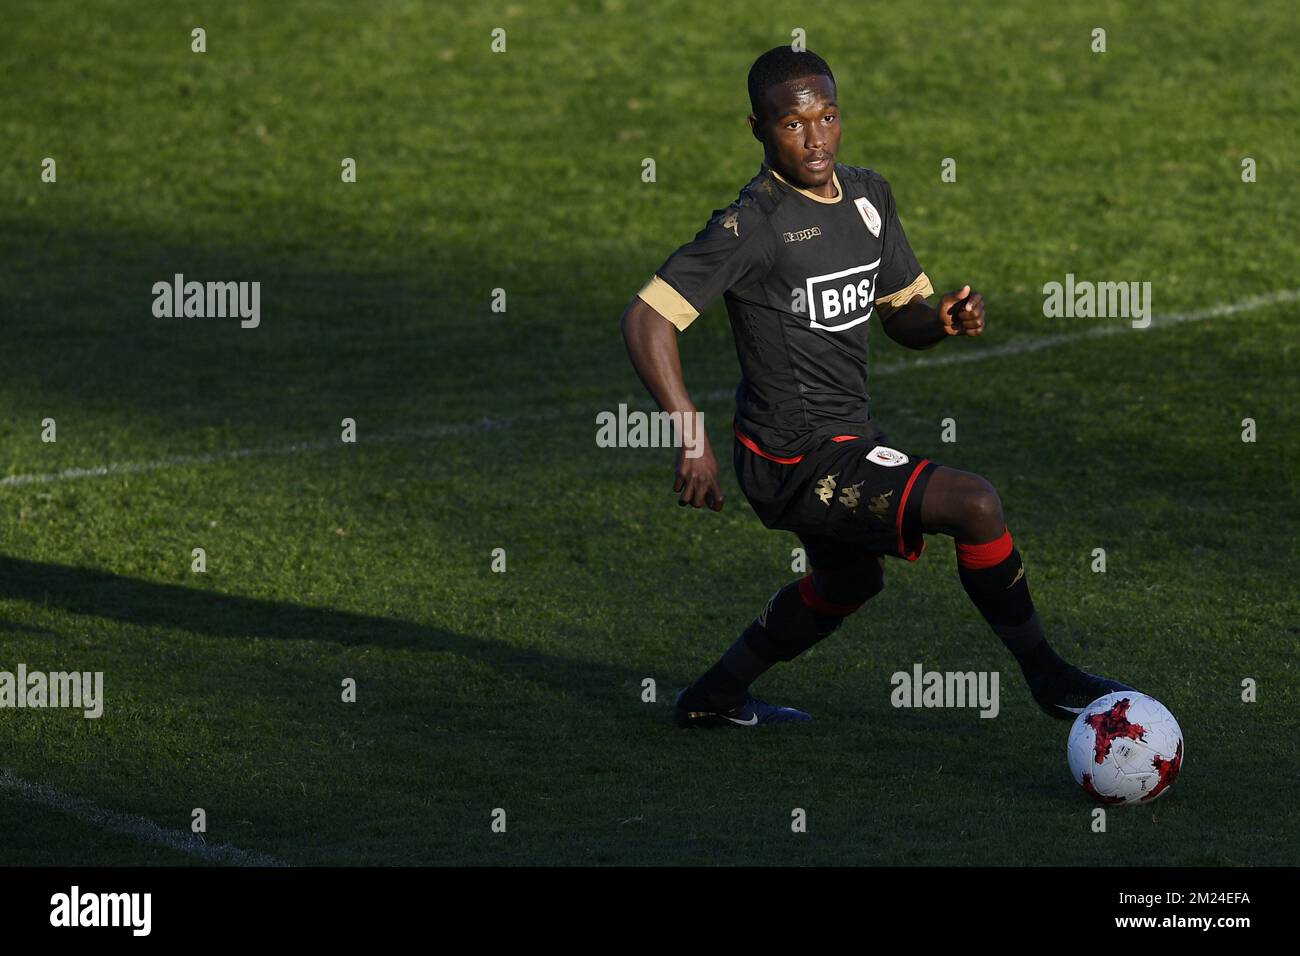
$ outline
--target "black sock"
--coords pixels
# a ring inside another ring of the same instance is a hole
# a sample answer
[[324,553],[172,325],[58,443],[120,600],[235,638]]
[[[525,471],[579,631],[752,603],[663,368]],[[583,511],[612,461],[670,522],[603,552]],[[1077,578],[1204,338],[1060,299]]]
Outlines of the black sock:
[[1030,593],[1020,554],[1014,547],[1009,531],[996,541],[977,545],[956,542],[959,578],[970,599],[1018,662],[1026,679],[1030,680],[1066,665],[1046,641]]
[[685,706],[713,710],[727,710],[744,700],[749,684],[769,668],[773,662],[766,662],[758,658],[747,645],[742,634],[717,662],[716,662],[688,688],[682,699]]
[[776,593],[763,611],[710,669],[694,682],[683,697],[682,701],[716,709],[726,709],[743,701],[750,685],[776,663],[790,660],[833,632],[843,622],[843,616],[821,614],[811,609],[800,594],[800,582],[793,582]]
[[1068,665],[1051,647],[1045,639],[1036,610],[1028,620],[1020,625],[992,625],[993,630],[1016,658],[1027,681],[1031,681],[1042,674],[1046,674]]

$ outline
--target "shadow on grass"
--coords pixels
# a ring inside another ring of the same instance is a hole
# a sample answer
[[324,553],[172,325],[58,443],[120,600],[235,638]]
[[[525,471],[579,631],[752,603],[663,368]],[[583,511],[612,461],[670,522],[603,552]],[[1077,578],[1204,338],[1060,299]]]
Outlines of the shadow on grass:
[[135,625],[168,628],[222,638],[294,639],[456,654],[524,679],[544,682],[568,692],[592,693],[592,688],[607,688],[610,699],[626,699],[626,688],[639,685],[644,672],[517,648],[502,642],[400,620],[331,609],[306,607],[291,603],[229,595],[136,579],[101,570],[65,566],[0,556],[0,599],[9,598],[77,614],[104,618]]
[[[573,278],[538,288],[537,275],[568,274],[584,262],[538,250],[486,264],[473,249],[449,249],[426,238],[388,239],[383,247],[345,234],[311,245],[274,238],[273,229],[229,243],[171,238],[142,231],[68,227],[0,216],[0,250],[7,272],[1,280],[0,398],[15,422],[53,417],[74,441],[73,424],[91,422],[97,429],[124,428],[172,439],[187,429],[233,428],[241,433],[336,428],[343,414],[387,425],[428,425],[516,413],[523,402],[533,408],[561,401],[578,386],[594,394],[625,393],[635,382],[617,329],[621,306],[599,307],[605,321],[575,328],[570,301],[581,281]],[[171,283],[178,273],[188,282],[260,282],[260,325],[242,329],[239,317],[154,317],[154,283]],[[492,312],[489,291],[499,285],[512,291],[510,321]],[[304,215],[341,228],[338,216],[319,210]],[[605,293],[624,302],[635,292],[631,289]]]

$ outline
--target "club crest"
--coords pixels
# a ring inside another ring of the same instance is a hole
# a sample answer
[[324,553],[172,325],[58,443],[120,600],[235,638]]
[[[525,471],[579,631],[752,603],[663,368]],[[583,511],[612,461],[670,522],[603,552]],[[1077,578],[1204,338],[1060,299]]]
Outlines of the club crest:
[[879,213],[872,203],[865,196],[854,200],[857,208],[861,215],[866,226],[875,238],[880,238],[881,226],[881,218]]

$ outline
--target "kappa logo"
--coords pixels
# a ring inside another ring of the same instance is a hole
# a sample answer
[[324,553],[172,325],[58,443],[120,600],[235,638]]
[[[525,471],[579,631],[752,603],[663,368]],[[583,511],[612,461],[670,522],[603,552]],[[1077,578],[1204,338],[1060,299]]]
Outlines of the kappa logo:
[[907,463],[909,459],[907,455],[894,449],[884,446],[877,446],[864,457],[868,460],[886,467],[896,467]]
[[846,486],[842,489],[840,497],[837,499],[842,506],[851,511],[855,510],[859,503],[861,494],[859,489],[864,482],[861,481],[853,485]]
[[893,490],[891,490],[871,498],[869,508],[870,513],[879,518],[884,518],[888,513]]
[[824,476],[818,483],[815,489],[815,493],[823,504],[829,507],[837,486],[835,480],[839,473]]
[[879,213],[872,203],[865,196],[854,200],[855,204],[863,219],[866,226],[875,238],[880,238],[881,226],[881,218]]
[[802,241],[822,235],[822,232],[819,227],[814,226],[800,230],[787,232],[783,234],[784,242],[789,243]]
[[720,224],[723,229],[734,231],[732,232],[738,239],[738,225],[739,219],[738,212],[731,210],[720,220]]

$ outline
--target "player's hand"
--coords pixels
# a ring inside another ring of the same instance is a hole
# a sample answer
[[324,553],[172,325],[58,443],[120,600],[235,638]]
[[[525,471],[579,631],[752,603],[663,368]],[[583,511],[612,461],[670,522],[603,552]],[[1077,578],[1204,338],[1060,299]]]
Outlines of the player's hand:
[[947,335],[958,335],[977,336],[982,334],[985,328],[985,316],[982,295],[972,291],[970,285],[965,285],[960,290],[946,294],[942,297],[939,309],[939,314]]
[[715,511],[722,511],[724,502],[724,496],[720,483],[718,464],[708,440],[706,433],[703,437],[703,448],[699,457],[687,457],[685,446],[678,447],[676,454],[676,478],[673,490],[680,493],[679,506],[691,505],[697,509],[706,506]]

